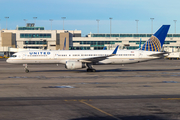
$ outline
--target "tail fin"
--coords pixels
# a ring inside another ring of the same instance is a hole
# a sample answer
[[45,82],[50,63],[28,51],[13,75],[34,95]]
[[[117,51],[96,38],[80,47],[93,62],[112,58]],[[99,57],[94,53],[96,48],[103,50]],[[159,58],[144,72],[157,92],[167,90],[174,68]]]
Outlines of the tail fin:
[[66,37],[65,37],[63,49],[64,51],[66,48]]
[[164,43],[166,37],[169,29],[170,25],[162,25],[161,29],[160,27],[159,29],[155,34],[151,36],[152,37],[148,39],[150,40],[146,41],[146,42],[142,47],[140,50],[149,51],[159,51],[160,52]]

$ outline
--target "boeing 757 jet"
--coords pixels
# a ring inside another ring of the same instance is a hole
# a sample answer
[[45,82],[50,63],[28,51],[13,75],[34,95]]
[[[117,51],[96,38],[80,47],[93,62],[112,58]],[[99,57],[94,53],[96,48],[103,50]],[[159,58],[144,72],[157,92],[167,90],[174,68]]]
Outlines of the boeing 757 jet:
[[87,72],[93,72],[97,71],[91,66],[94,65],[115,64],[119,65],[124,64],[130,63],[134,63],[156,59],[161,58],[159,57],[165,53],[161,51],[162,47],[168,32],[170,25],[162,25],[157,32],[153,34],[139,50],[118,50],[118,45],[113,52],[113,50],[48,50],[24,51],[13,54],[13,56],[9,58],[8,58],[6,62],[10,63],[14,63],[23,64],[25,67],[25,72],[29,72],[28,68],[27,67],[28,64],[53,64],[51,63],[58,64],[64,64],[66,69],[74,70],[75,69],[87,68]]

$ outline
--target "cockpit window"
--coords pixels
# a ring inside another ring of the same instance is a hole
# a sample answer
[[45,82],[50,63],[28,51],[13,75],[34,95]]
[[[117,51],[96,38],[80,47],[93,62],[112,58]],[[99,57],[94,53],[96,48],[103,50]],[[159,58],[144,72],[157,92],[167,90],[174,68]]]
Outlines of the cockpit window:
[[12,57],[17,57],[17,55],[12,55]]

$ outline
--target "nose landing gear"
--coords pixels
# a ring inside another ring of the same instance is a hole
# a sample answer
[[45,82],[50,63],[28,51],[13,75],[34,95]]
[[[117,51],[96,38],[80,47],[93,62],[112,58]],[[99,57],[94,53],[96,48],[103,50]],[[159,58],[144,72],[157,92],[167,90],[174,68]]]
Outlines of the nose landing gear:
[[28,65],[27,64],[23,64],[25,71],[27,74],[29,72],[28,67]]

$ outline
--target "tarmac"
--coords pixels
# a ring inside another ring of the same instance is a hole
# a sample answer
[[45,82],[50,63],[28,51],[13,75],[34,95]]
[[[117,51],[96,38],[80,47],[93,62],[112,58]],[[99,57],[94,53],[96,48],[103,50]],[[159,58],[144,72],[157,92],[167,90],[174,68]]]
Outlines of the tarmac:
[[4,61],[7,59],[0,59],[0,120],[93,120],[167,120],[180,120],[180,69],[180,60],[175,60],[159,59],[141,63],[120,65],[97,65],[93,67],[98,71],[96,72],[86,72],[86,69],[72,70],[67,70],[64,65],[48,64],[29,65],[28,68],[30,70],[29,74],[24,72],[24,68],[22,64],[9,64]]

